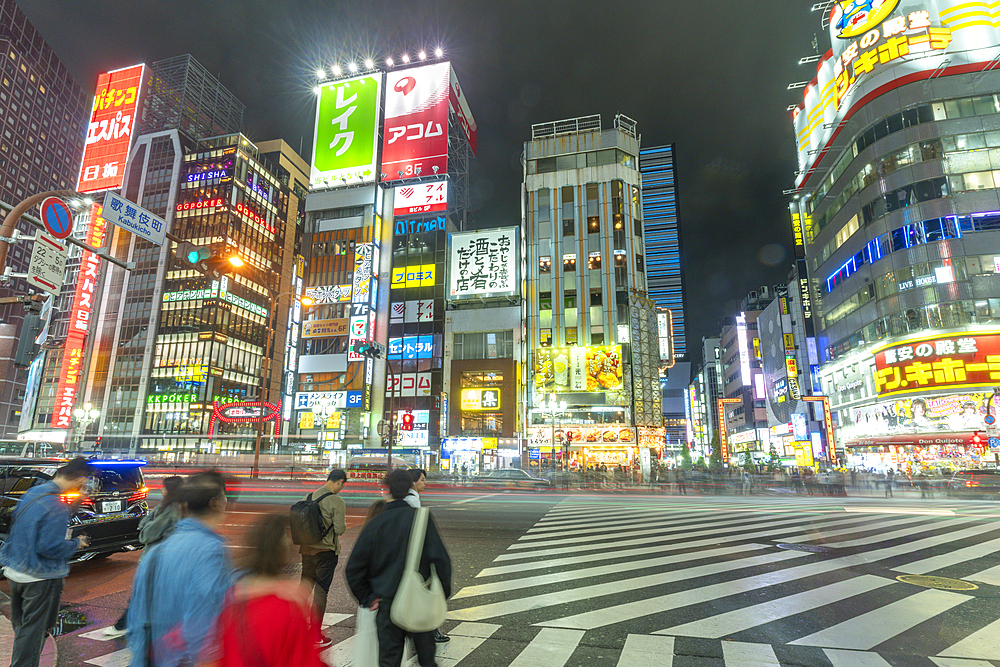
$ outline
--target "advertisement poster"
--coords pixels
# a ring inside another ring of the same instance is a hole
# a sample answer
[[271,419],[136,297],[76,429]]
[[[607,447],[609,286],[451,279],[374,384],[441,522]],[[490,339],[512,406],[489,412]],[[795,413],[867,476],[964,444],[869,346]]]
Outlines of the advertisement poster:
[[541,348],[536,350],[535,371],[535,390],[536,394],[578,392],[617,392],[623,388],[622,371],[621,346],[566,347],[562,348]]
[[312,158],[311,187],[336,186],[371,182],[375,180],[378,133],[378,122],[381,78],[378,74],[328,83],[321,86],[317,101],[316,130]]
[[449,266],[450,270],[449,289],[449,298],[458,298],[489,295],[498,296],[514,294],[517,290],[517,262],[516,243],[518,227],[470,232],[455,233],[450,236]]
[[382,163],[383,181],[402,180],[419,176],[445,175],[448,168],[448,128],[450,63],[445,62],[412,69],[390,72],[386,78],[385,114]]
[[82,193],[121,188],[124,180],[126,163],[131,143],[141,93],[144,65],[141,64],[101,74],[98,78],[93,108],[87,131],[85,146],[77,190]]

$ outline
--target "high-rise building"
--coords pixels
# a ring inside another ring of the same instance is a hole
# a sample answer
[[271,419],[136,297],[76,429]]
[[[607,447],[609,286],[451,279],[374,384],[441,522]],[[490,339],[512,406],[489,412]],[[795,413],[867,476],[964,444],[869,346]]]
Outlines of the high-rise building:
[[634,121],[618,115],[611,129],[602,129],[600,115],[532,125],[532,139],[525,144],[524,208],[522,228],[526,291],[524,296],[527,378],[522,400],[528,407],[526,429],[535,466],[559,459],[576,467],[596,464],[638,466],[650,447],[660,452],[664,442],[662,403],[658,370],[659,354],[655,305],[647,295],[645,251],[638,164],[639,142]]
[[805,342],[810,345],[810,376],[819,379],[831,404],[838,448],[846,448],[848,464],[880,469],[902,467],[915,473],[922,467],[977,465],[985,451],[973,439],[991,410],[992,390],[1000,378],[989,362],[1000,349],[1000,180],[988,156],[1000,148],[999,72],[995,59],[1000,33],[989,7],[950,0],[930,3],[831,3],[821,22],[832,46],[818,62],[816,76],[806,87],[804,101],[792,112],[798,152],[797,192],[791,209],[800,273]]
[[[7,205],[14,205],[32,195],[51,190],[72,190],[75,186],[86,134],[85,125],[91,97],[72,77],[49,45],[30,22],[14,0],[0,0],[0,108],[3,112],[0,122],[0,200]],[[14,366],[15,351],[22,334],[24,307],[20,304],[2,304],[0,311],[0,375],[5,380],[0,385],[0,438],[12,438],[17,435],[21,411],[25,396],[28,369]],[[30,242],[10,245],[6,262],[14,273],[26,273],[32,249]],[[22,279],[15,278],[0,287],[0,296],[24,295],[35,289]],[[22,219],[18,225],[19,232],[29,236],[34,235],[34,227]]]
[[648,293],[658,308],[665,308],[671,311],[673,358],[685,359],[687,354],[684,305],[683,280],[681,266],[681,243],[678,213],[675,153],[675,145],[670,145],[640,149],[639,164],[642,183],[642,218],[644,227]]
[[225,135],[243,131],[245,106],[202,65],[191,54],[184,54],[152,63],[148,76],[148,90],[144,99],[143,110],[137,134],[149,134],[175,129],[187,138],[196,140],[208,137]]

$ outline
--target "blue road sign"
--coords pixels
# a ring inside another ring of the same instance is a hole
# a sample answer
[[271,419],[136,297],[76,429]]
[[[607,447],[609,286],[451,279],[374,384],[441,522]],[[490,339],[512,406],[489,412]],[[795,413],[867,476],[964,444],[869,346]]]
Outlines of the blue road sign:
[[1000,447],[1000,438],[995,437],[991,437],[988,441],[988,445],[992,448],[996,448]]
[[41,219],[48,233],[53,237],[59,239],[65,239],[71,234],[73,226],[73,216],[67,204],[57,197],[48,197],[42,202],[41,209]]
[[996,420],[995,416],[991,415],[987,415],[984,419],[985,423],[988,425],[993,425],[996,421]]

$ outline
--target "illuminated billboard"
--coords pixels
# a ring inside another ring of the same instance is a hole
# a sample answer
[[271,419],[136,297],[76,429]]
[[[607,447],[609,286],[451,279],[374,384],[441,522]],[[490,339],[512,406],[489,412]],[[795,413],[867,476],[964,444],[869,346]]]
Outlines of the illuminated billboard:
[[[75,292],[70,312],[69,327],[64,346],[52,426],[57,429],[71,429],[72,415],[78,391],[83,379],[82,373],[86,338],[94,310],[94,300],[100,273],[101,262],[100,257],[85,249],[82,254]],[[102,205],[94,203],[91,207],[91,216],[84,242],[93,247],[102,247],[105,236],[106,221],[101,217]]]
[[446,174],[448,165],[448,128],[450,63],[445,62],[412,69],[390,72],[386,79],[385,114],[382,154],[382,171],[385,175],[382,180],[389,181]]
[[125,170],[141,94],[144,64],[99,74],[91,116],[89,122],[77,190],[82,193],[122,188]]
[[832,142],[857,110],[871,98],[912,82],[978,70],[987,71],[992,65],[1000,39],[1000,30],[989,3],[970,3],[965,0],[927,0],[911,4],[893,0],[831,2],[829,21],[829,36],[832,47],[818,64],[815,78],[806,86],[803,102],[793,110],[793,121],[798,147],[799,175],[795,184],[800,187],[810,178]]
[[[849,416],[840,426],[841,437],[854,438],[876,437],[894,433],[920,433],[986,431],[985,419],[988,405],[993,398],[992,391],[973,393],[955,393],[939,395],[925,395],[915,398],[900,398],[859,407],[851,408],[846,411]],[[997,404],[995,400],[989,411],[995,415],[997,411]]]
[[346,317],[341,319],[315,320],[308,320],[302,323],[302,338],[318,338],[340,336],[348,335],[349,320]]
[[348,184],[374,182],[376,174],[379,110],[381,75],[371,75],[324,84],[321,86],[317,101],[316,128],[312,159],[311,184],[313,188],[325,186],[333,187]]
[[749,387],[751,384],[751,372],[747,330],[747,326],[745,313],[741,313],[736,319],[737,337],[738,343],[741,374],[741,381],[744,387]]
[[410,185],[399,186],[394,189],[394,216],[406,216],[434,212],[446,211],[448,206],[448,181],[443,181],[429,183],[417,183]]
[[880,397],[918,392],[933,389],[976,387],[993,387],[1000,384],[1000,332],[993,333],[966,332],[947,335],[932,335],[912,337],[875,349],[874,385],[876,394]]
[[518,293],[516,241],[518,237],[518,227],[509,227],[451,234],[449,238],[449,286],[448,297],[452,299],[488,296],[505,296]]
[[540,348],[535,351],[535,364],[534,381],[536,393],[542,394],[549,393],[619,391],[623,388],[621,346],[580,346],[557,348]]
[[458,81],[457,77],[453,68],[450,71],[450,91],[449,100],[452,110],[456,116],[464,134],[468,141],[474,156],[477,154],[477,126],[472,114],[463,90]]
[[461,390],[461,411],[495,411],[500,409],[500,388],[466,388]]

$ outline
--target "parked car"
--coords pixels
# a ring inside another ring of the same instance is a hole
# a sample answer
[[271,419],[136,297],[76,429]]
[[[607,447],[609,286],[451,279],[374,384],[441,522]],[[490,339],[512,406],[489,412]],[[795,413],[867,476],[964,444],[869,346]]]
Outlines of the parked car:
[[531,489],[542,490],[551,488],[552,484],[549,480],[534,476],[523,470],[514,468],[496,470],[474,477],[471,482],[478,486],[515,489]]
[[947,487],[948,495],[954,497],[963,497],[982,498],[994,500],[1000,500],[1000,470],[994,469],[970,469],[955,472]]
[[[74,536],[85,533],[90,537],[90,545],[73,556],[73,560],[81,561],[143,547],[137,534],[139,522],[148,512],[147,498],[148,492],[141,470],[146,461],[130,460],[90,460],[97,471],[83,490],[83,500],[79,500],[79,494],[68,494],[60,497],[66,503],[80,502],[71,520],[70,528]],[[65,459],[0,457],[0,486],[2,493],[0,500],[0,543],[9,533],[12,514],[24,493],[33,486],[51,480],[57,469],[66,463]]]

